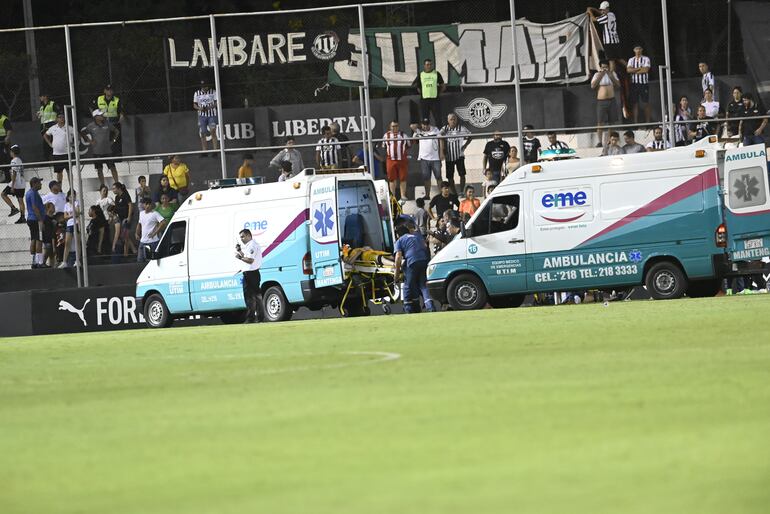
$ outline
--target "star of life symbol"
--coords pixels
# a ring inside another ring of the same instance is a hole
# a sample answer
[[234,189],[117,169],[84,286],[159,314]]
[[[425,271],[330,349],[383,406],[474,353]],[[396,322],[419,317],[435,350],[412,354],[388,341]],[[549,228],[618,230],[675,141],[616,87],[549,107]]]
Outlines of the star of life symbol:
[[320,207],[314,212],[315,223],[314,226],[316,232],[321,232],[322,237],[326,237],[334,226],[333,215],[333,210],[325,203],[321,203]]
[[758,187],[757,188],[759,182],[757,178],[745,173],[738,179],[733,184],[735,194],[737,198],[742,200],[745,202],[749,202],[753,200],[755,196],[759,195],[760,191]]
[[637,263],[642,261],[642,253],[638,250],[633,250],[628,253],[629,260],[632,262]]

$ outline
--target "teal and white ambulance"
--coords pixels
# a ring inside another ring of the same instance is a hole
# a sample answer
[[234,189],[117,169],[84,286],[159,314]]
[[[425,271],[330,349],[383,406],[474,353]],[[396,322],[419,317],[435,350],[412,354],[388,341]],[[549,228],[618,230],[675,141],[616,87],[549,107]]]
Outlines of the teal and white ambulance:
[[456,237],[431,260],[428,269],[428,284],[432,297],[457,309],[477,309],[489,304],[496,307],[520,305],[527,293],[645,285],[652,298],[659,299],[713,295],[719,290],[721,277],[746,270],[750,263],[770,255],[770,196],[766,150],[762,145],[725,150],[713,135],[691,146],[659,152],[528,164],[503,180]]
[[181,206],[171,220],[149,262],[137,278],[136,297],[150,327],[168,326],[174,318],[199,314],[220,316],[224,322],[242,321],[245,307],[242,291],[242,263],[234,258],[240,230],[247,228],[262,249],[263,259],[260,271],[266,317],[269,322],[287,320],[300,305],[318,310],[325,305],[338,306],[343,293],[344,274],[341,250],[343,244],[392,252],[393,232],[387,182],[373,180],[370,175],[359,170],[322,172],[307,169],[285,182],[255,184],[243,179],[219,180],[208,190],[192,194]]

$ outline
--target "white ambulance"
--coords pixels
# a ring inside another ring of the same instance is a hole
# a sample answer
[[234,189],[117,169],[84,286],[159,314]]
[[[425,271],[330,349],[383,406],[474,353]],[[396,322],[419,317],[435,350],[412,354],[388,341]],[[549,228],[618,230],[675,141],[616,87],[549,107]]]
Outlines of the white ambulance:
[[428,266],[428,284],[432,297],[457,309],[477,309],[489,304],[498,307],[520,305],[526,294],[543,291],[564,291],[644,285],[654,299],[713,295],[719,290],[721,277],[746,271],[748,263],[770,255],[770,199],[766,150],[762,145],[725,150],[713,135],[691,146],[659,152],[527,164],[505,179],[463,228],[463,232],[435,256]]
[[[260,273],[267,321],[286,321],[300,305],[318,310],[325,305],[339,306],[344,281],[341,248],[343,244],[392,252],[393,232],[387,183],[373,180],[370,175],[359,170],[320,172],[307,169],[285,182],[257,184],[241,179],[218,180],[211,189],[192,194],[174,215],[149,262],[137,279],[136,296],[150,328],[166,326],[175,318],[195,314],[218,315],[226,322],[242,321],[245,307],[242,291],[242,263],[234,258],[241,229],[248,228],[262,249],[263,259]],[[355,306],[363,302],[350,302]]]

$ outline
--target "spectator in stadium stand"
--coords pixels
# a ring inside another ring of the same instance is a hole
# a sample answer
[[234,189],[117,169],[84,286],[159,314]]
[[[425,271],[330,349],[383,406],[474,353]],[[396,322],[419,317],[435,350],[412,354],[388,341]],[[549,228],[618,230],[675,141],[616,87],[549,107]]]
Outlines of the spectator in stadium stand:
[[417,88],[418,93],[420,96],[420,104],[421,118],[426,118],[430,119],[430,114],[433,113],[433,118],[437,125],[443,120],[440,108],[440,95],[446,91],[446,85],[441,74],[433,68],[433,61],[430,59],[425,59],[423,65],[423,69],[413,82],[412,86]]
[[677,147],[689,145],[691,141],[690,138],[690,123],[686,123],[692,119],[692,115],[687,96],[682,95],[678,103],[674,120],[675,124],[674,130],[675,134],[674,140]]
[[108,222],[101,208],[97,205],[93,205],[89,207],[89,222],[86,229],[87,237],[86,250],[88,258],[99,255],[106,255],[110,253],[109,236],[109,229]]
[[[13,129],[10,119],[4,114],[0,113],[0,165],[5,165],[9,164],[11,159],[10,155],[10,151]],[[3,168],[4,180],[3,182],[9,182],[10,172],[8,168]]]
[[122,155],[121,122],[124,120],[124,107],[119,97],[114,95],[112,86],[108,84],[103,88],[103,94],[97,97],[94,104],[95,109],[101,110],[107,120],[117,131],[117,135],[112,142],[110,153],[113,156],[117,156]]
[[283,161],[290,161],[292,164],[292,169],[300,173],[305,167],[300,151],[294,148],[295,140],[293,136],[286,137],[285,148],[278,152],[269,163],[269,166],[281,170],[281,165],[279,164]]
[[[755,144],[764,144],[765,140],[762,134],[768,123],[767,117],[763,119],[742,120],[739,126],[739,130],[743,141],[743,145],[747,146]],[[762,114],[758,107],[754,102],[753,94],[749,93],[744,93],[742,97],[744,108],[742,113],[742,117],[748,117],[761,116]]]
[[107,215],[109,206],[114,205],[113,199],[109,197],[109,188],[105,185],[101,185],[99,190],[100,196],[99,200],[97,201],[97,205],[101,208],[103,212]]
[[599,139],[598,147],[604,146],[604,130],[601,126],[607,124],[611,124],[615,122],[617,118],[616,113],[616,106],[614,89],[620,85],[618,78],[615,72],[610,70],[608,60],[600,60],[600,70],[593,77],[591,81],[591,88],[597,90],[597,123],[600,127],[597,131]]
[[643,55],[643,47],[637,44],[634,48],[634,56],[629,59],[626,70],[630,75],[631,82],[630,91],[630,102],[633,107],[633,119],[634,123],[639,123],[639,107],[643,104],[644,114],[644,121],[649,124],[651,117],[651,106],[649,102],[649,73],[651,66],[651,59],[647,56]]
[[707,88],[704,92],[704,100],[700,103],[705,109],[706,116],[710,118],[717,118],[720,113],[720,103],[714,100],[713,91],[711,88]]
[[126,245],[125,240],[128,230],[123,230],[121,221],[118,215],[116,206],[113,204],[108,207],[108,210],[106,216],[111,230],[112,238],[110,243],[111,263],[114,264],[120,263],[123,252]]
[[[379,144],[378,145],[373,146],[373,163],[374,171],[373,176],[375,180],[384,179],[386,177],[382,170],[382,165],[387,159],[381,155]],[[364,148],[363,147],[353,156],[352,161],[355,166],[362,166],[366,165]]]
[[709,68],[708,64],[704,62],[700,62],[698,66],[699,70],[702,75],[701,85],[703,93],[703,97],[705,100],[705,94],[706,90],[710,88],[712,90],[714,98],[718,98],[715,77]]
[[129,227],[133,212],[134,205],[126,188],[122,183],[116,182],[113,186],[116,220],[117,224],[113,241],[112,250],[115,255],[118,243],[123,241],[123,255],[126,256],[130,253],[136,253],[136,248],[130,236]]
[[624,132],[624,139],[625,143],[622,148],[624,154],[644,153],[646,151],[644,146],[640,144],[635,142],[635,135],[632,130],[628,130]]
[[440,133],[445,139],[440,139],[440,158],[445,161],[446,169],[446,177],[452,191],[455,195],[457,192],[455,188],[454,176],[455,170],[458,172],[460,191],[464,189],[466,178],[465,156],[464,153],[471,140],[469,136],[470,132],[466,127],[459,123],[458,116],[454,113],[450,113],[447,117],[447,124],[441,129]]
[[437,253],[450,241],[450,237],[447,231],[447,220],[443,217],[441,217],[436,220],[436,225],[435,230],[429,232],[428,240],[432,248],[433,256]]
[[253,178],[253,170],[254,158],[252,154],[246,152],[243,156],[242,163],[238,170],[237,178]]
[[601,37],[604,50],[604,58],[609,61],[610,70],[614,71],[615,67],[615,60],[621,59],[620,39],[618,31],[617,19],[614,13],[610,11],[610,3],[607,1],[602,1],[598,9],[589,6],[586,11],[592,21],[599,24],[601,33]]
[[487,169],[484,173],[484,179],[481,186],[482,187],[482,191],[486,191],[488,185],[494,183],[494,184],[498,184],[498,182],[494,180],[491,170]]
[[154,192],[153,197],[153,202],[158,203],[160,202],[160,197],[164,194],[168,196],[170,203],[174,204],[178,206],[179,204],[177,192],[172,188],[170,187],[169,178],[163,174],[160,179],[159,186],[158,190]]
[[[10,154],[11,158],[9,172],[6,177],[8,183],[0,195],[7,205],[11,208],[10,217],[20,214],[20,218],[14,223],[21,224],[26,222],[25,211],[24,193],[26,185],[24,177],[24,170],[23,163],[20,157],[21,151],[19,145],[14,144],[10,148]],[[18,210],[13,204],[8,195],[15,196],[19,205]]]
[[151,197],[152,193],[150,188],[147,184],[147,180],[145,176],[142,175],[137,178],[138,185],[135,189],[135,193],[136,203],[135,211],[138,212],[142,209],[141,199],[147,197]]
[[460,202],[459,209],[460,214],[467,214],[468,216],[472,216],[480,206],[480,200],[475,197],[475,188],[472,186],[467,186],[465,190],[465,198]]
[[623,149],[619,145],[619,134],[615,131],[611,131],[609,134],[609,138],[608,143],[603,149],[601,155],[604,156],[610,156],[623,155],[624,153]]
[[48,183],[49,188],[49,192],[41,197],[44,204],[51,203],[55,206],[55,214],[63,214],[66,201],[66,196],[61,189],[60,182],[53,180]]
[[288,180],[292,175],[292,165],[291,161],[281,161],[281,173],[278,178],[278,182],[282,182]]
[[503,169],[502,177],[503,179],[512,173],[521,166],[521,162],[518,156],[518,146],[511,146],[508,154],[507,159],[504,164]]
[[190,175],[190,171],[186,163],[182,162],[180,156],[173,155],[168,165],[164,168],[163,173],[168,179],[169,185],[176,192],[178,204],[182,204],[189,194]]
[[169,223],[178,207],[178,205],[170,202],[169,195],[164,193],[160,195],[160,202],[156,205],[155,210]]
[[[441,182],[441,192],[433,197],[430,202],[428,211],[432,219],[435,220],[442,217],[447,210],[452,210],[453,206],[459,209],[459,202],[457,196],[451,193],[451,190],[448,181]],[[436,210],[435,215],[433,211],[434,207]]]
[[422,294],[426,310],[433,313],[435,309],[427,287],[427,266],[430,259],[430,253],[425,239],[417,232],[411,232],[405,224],[396,228],[397,240],[394,247],[395,259],[395,276],[398,277],[403,272],[404,277],[402,294],[403,298],[404,312],[408,314],[420,312],[419,299]]
[[408,158],[408,152],[411,146],[409,138],[401,131],[398,121],[392,120],[389,126],[389,131],[383,135],[383,145],[386,151],[386,172],[390,187],[391,194],[395,196],[398,190],[400,194],[400,201],[403,205],[407,198]]
[[[50,127],[56,124],[57,118],[57,113],[61,113],[61,108],[53,101],[47,93],[44,93],[39,96],[40,104],[36,117],[40,120],[41,126],[41,135],[44,135]],[[45,159],[50,161],[51,155],[51,147],[45,143],[43,146]]]
[[56,218],[55,207],[53,203],[49,202],[44,204],[45,210],[45,215],[43,221],[42,239],[43,251],[43,268],[51,268],[56,266],[56,256],[54,250],[54,245],[56,226],[57,223]]
[[421,173],[425,192],[423,198],[430,201],[431,185],[431,174],[435,179],[438,189],[442,181],[441,164],[439,146],[440,148],[439,140],[440,130],[436,127],[431,125],[429,119],[426,118],[422,120],[420,125],[411,123],[410,127],[413,131],[413,137],[418,140],[418,160],[420,164]]
[[660,151],[665,150],[671,148],[670,142],[663,139],[663,131],[662,127],[655,127],[653,131],[653,140],[647,143],[646,147],[646,151],[651,152]]
[[426,238],[428,237],[428,231],[430,216],[425,209],[425,200],[422,198],[417,198],[415,202],[416,202],[416,208],[412,214],[418,231]]
[[739,135],[739,121],[730,121],[728,120],[741,117],[744,109],[742,98],[743,92],[741,86],[735,86],[732,91],[732,99],[729,103],[726,110],[727,126],[727,135],[731,137]]
[[533,134],[534,127],[528,124],[524,126],[523,148],[524,156],[523,154],[524,164],[530,164],[538,161],[541,149],[541,144],[538,138]]
[[716,126],[706,114],[706,110],[705,106],[701,105],[698,108],[695,122],[691,124],[692,129],[690,130],[689,135],[693,141],[697,141],[709,135],[712,135],[716,133]]
[[72,242],[76,225],[79,227],[80,206],[78,201],[76,200],[77,196],[75,191],[71,190],[66,195],[67,203],[65,204],[64,217],[66,224],[66,231],[63,258],[59,268],[61,269],[71,267],[75,261],[75,256],[76,252],[72,247]]
[[50,159],[54,161],[61,161],[53,163],[53,170],[56,175],[56,179],[60,184],[63,183],[63,172],[67,169],[68,147],[67,134],[69,134],[69,147],[74,149],[74,129],[65,126],[65,117],[63,113],[56,114],[55,123],[49,127],[43,134],[45,145],[49,150],[47,154]]
[[349,139],[347,135],[341,132],[339,123],[334,122],[329,125],[332,132],[332,136],[336,138],[340,142],[339,159],[339,164],[341,168],[351,168],[351,153]]
[[42,183],[41,178],[33,177],[29,180],[30,188],[25,195],[25,201],[27,212],[27,223],[30,234],[30,252],[32,260],[31,268],[35,269],[43,266],[42,232],[45,213],[45,206],[39,193]]
[[482,170],[490,169],[492,171],[493,179],[499,182],[501,178],[502,168],[510,150],[510,146],[508,142],[503,140],[501,131],[495,131],[493,134],[493,139],[486,143],[483,153],[483,157]]
[[549,144],[547,148],[549,150],[568,150],[571,148],[567,144],[561,141],[557,140],[557,135],[553,130],[547,133],[548,142]]
[[[193,107],[198,113],[198,124],[201,148],[204,152],[208,150],[207,141],[207,137],[211,138],[213,151],[218,149],[217,130],[218,121],[217,102],[217,95],[216,90],[212,89],[205,81],[201,81],[199,89],[194,93],[193,100]],[[202,158],[208,155],[204,153],[198,156]]]
[[322,136],[317,145],[315,151],[316,166],[320,169],[339,169],[339,155],[340,147],[339,142],[332,134],[331,128],[325,125],[321,130]]
[[158,212],[154,209],[154,205],[150,197],[145,197],[142,199],[143,209],[139,216],[139,222],[136,229],[135,236],[139,244],[137,255],[137,262],[146,262],[146,256],[145,247],[148,246],[154,251],[161,236],[160,235],[166,224],[165,218]]
[[114,182],[119,182],[118,174],[114,160],[109,159],[112,155],[112,145],[119,134],[116,128],[107,121],[100,109],[92,111],[93,121],[81,130],[81,136],[84,136],[90,145],[91,157],[101,159],[94,162],[94,169],[96,170],[100,183],[104,185],[103,167],[105,163],[110,170]]

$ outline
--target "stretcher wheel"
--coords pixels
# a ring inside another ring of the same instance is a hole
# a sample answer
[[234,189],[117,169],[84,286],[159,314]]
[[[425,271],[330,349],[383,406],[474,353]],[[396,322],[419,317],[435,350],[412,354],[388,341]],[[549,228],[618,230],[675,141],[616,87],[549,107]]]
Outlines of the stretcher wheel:
[[386,315],[390,315],[392,311],[390,304],[386,303],[383,303],[382,308],[384,314]]

